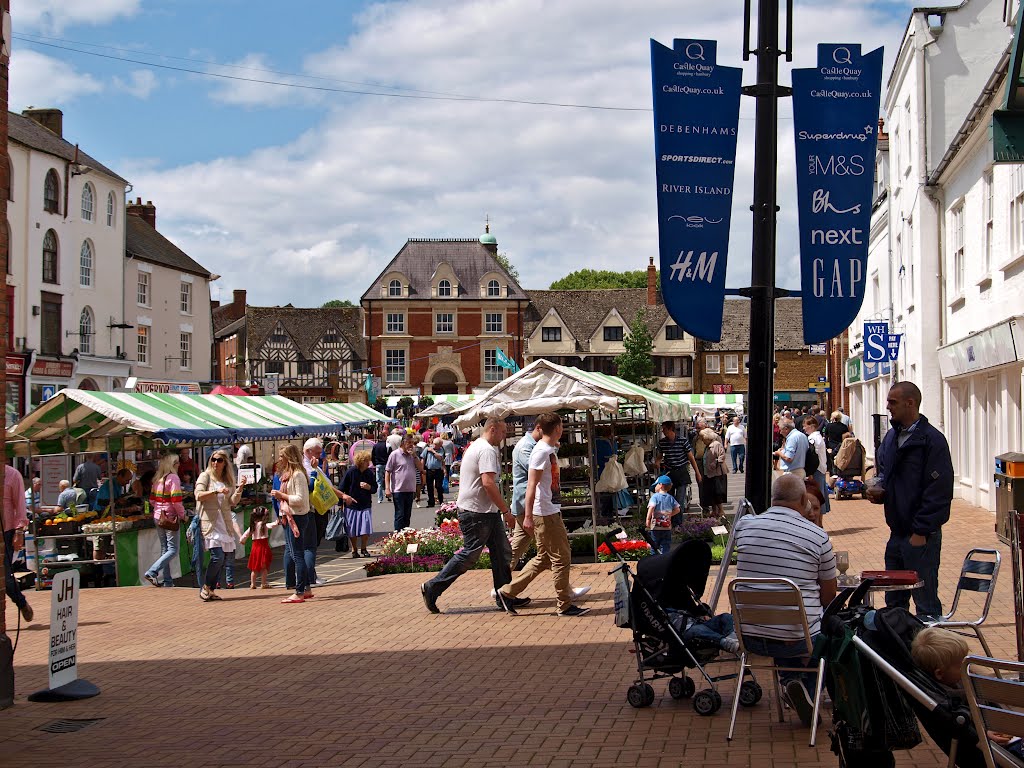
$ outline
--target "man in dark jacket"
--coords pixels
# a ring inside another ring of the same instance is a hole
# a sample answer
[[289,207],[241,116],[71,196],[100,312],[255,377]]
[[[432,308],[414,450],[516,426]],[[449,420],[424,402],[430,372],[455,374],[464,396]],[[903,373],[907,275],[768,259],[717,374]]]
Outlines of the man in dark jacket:
[[[889,570],[915,570],[924,585],[912,592],[918,616],[942,616],[942,607],[938,595],[938,575],[941,545],[941,527],[949,518],[953,493],[954,475],[948,444],[945,438],[919,411],[922,396],[918,387],[910,382],[899,382],[890,388],[887,399],[892,425],[878,449],[876,459],[878,484],[868,489],[869,500],[884,504],[886,522],[891,532],[885,551],[885,567]],[[886,605],[909,608],[910,596],[906,590],[886,592]]]
[[377,480],[377,495],[378,503],[383,503],[384,499],[384,473],[390,451],[386,441],[387,436],[387,432],[382,432],[379,436],[371,451],[371,461],[375,468],[375,472]]

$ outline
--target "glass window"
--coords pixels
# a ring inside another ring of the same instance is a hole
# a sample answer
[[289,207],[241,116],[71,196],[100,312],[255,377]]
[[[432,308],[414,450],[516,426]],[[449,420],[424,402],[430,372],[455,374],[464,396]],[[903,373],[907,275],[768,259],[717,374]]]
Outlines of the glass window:
[[438,283],[437,295],[440,297],[452,297],[452,287],[451,283],[447,280],[443,280]]
[[436,333],[441,334],[447,334],[454,333],[454,313],[438,313],[436,316]]
[[182,281],[180,284],[180,309],[181,313],[189,315],[192,314],[192,284],[188,282]]
[[87,183],[83,186],[81,202],[81,217],[83,221],[93,221],[94,205],[94,193],[91,185]]
[[137,362],[142,365],[149,365],[149,327],[141,325],[137,327]]
[[93,354],[94,321],[92,312],[89,307],[85,307],[80,315],[79,328],[79,351],[83,354]]
[[297,370],[298,375],[303,376],[308,376],[313,374],[313,361],[309,360],[299,360]]
[[654,358],[655,364],[655,375],[661,377],[675,378],[692,376],[692,358],[685,356],[660,356]]
[[60,295],[44,293],[41,298],[41,339],[40,350],[43,354],[56,355],[61,353],[62,321],[62,301]]
[[953,256],[953,293],[954,297],[961,295],[964,291],[965,273],[964,222],[964,206],[962,202],[951,211],[950,233]]
[[406,355],[405,350],[385,349],[385,383],[404,383],[406,380]]
[[141,306],[148,307],[150,303],[150,273],[139,271],[137,281],[137,304]]
[[542,327],[542,341],[547,342],[561,342],[561,327]]
[[623,326],[605,326],[603,330],[603,337],[605,342],[614,342],[623,341],[624,335],[624,330]]
[[743,354],[743,369],[741,372],[745,375],[749,375],[749,354]]
[[503,314],[499,313],[485,313],[485,333],[503,333]]
[[388,289],[388,296],[402,296],[402,284],[398,279],[390,281]]
[[52,213],[59,213],[59,197],[60,181],[56,171],[51,168],[47,173],[44,182],[44,211]]
[[400,313],[388,313],[386,316],[386,333],[404,333],[405,329],[404,314]]
[[724,356],[725,360],[725,373],[730,374],[735,374],[739,372],[739,356],[736,354],[727,354]]
[[115,210],[115,200],[114,195],[112,192],[108,194],[107,203],[106,222],[107,226],[114,226]]
[[672,341],[675,340],[684,340],[684,333],[680,326],[673,324],[668,324],[665,329],[666,340]]
[[505,369],[497,366],[497,350],[492,349],[484,350],[484,382],[497,382],[502,380],[505,376]]
[[180,367],[183,369],[191,369],[191,358],[192,334],[183,332],[180,335]]
[[55,284],[58,282],[58,244],[55,232],[51,229],[46,232],[43,239],[42,278],[43,282]]
[[983,255],[983,270],[986,275],[990,271],[992,258],[994,219],[993,212],[994,208],[993,201],[993,171],[987,171],[983,177],[983,210],[984,232]]
[[80,254],[80,287],[91,287],[93,284],[93,269],[94,261],[93,250],[90,242],[87,240],[83,242]]
[[280,360],[268,360],[265,364],[265,369],[266,373],[275,374],[283,374],[284,370],[284,362]]
[[720,373],[720,356],[716,354],[709,354],[706,358],[706,373],[711,373],[716,374]]
[[499,297],[501,294],[501,289],[500,285],[498,281],[493,279],[488,282],[487,287],[487,297]]

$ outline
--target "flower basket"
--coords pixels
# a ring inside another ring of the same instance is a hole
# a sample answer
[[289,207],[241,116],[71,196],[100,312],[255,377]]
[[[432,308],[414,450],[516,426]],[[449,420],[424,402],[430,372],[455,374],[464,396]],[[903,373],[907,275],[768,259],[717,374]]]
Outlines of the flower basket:
[[[615,542],[615,549],[625,560],[636,561],[651,555],[652,551],[646,542],[641,540],[625,540]],[[598,548],[598,557],[601,562],[615,562],[617,559],[608,547],[607,543],[602,543]]]

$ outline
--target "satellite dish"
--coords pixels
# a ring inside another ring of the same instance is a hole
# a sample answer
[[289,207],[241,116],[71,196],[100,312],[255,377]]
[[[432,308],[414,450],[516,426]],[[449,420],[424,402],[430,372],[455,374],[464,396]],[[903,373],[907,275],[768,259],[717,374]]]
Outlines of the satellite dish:
[[2,34],[2,47],[0,47],[0,55],[9,58],[11,53],[11,46],[10,44],[12,32],[11,23],[11,16],[8,11],[4,11],[2,17],[2,29],[0,29],[0,34]]

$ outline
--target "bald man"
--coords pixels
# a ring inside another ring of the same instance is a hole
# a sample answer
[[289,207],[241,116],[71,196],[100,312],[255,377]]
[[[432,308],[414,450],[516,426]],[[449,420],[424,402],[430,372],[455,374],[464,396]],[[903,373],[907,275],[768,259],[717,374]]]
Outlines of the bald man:
[[[938,576],[942,538],[941,527],[948,521],[953,494],[954,474],[947,440],[920,412],[922,397],[920,389],[911,382],[903,381],[891,386],[887,398],[892,427],[885,435],[876,454],[877,483],[868,489],[869,501],[884,505],[886,522],[891,532],[885,551],[886,570],[912,570],[917,572],[924,586],[913,591],[916,613],[923,618],[940,617],[943,609],[938,596]],[[886,605],[909,609],[911,595],[905,590],[886,592]]]

